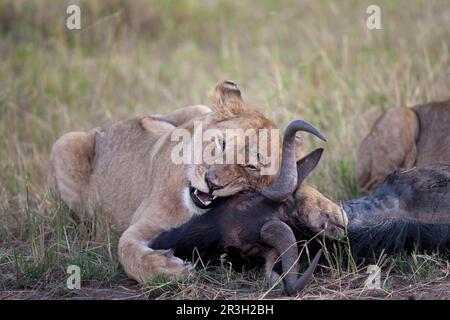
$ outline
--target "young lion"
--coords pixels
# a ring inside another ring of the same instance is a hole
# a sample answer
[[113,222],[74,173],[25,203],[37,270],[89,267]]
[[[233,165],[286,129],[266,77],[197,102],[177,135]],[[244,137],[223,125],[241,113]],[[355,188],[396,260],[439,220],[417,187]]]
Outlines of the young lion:
[[[228,164],[175,164],[170,157],[179,142],[172,140],[174,130],[185,129],[192,137],[196,122],[201,121],[203,132],[211,128],[223,134],[227,128],[254,129],[275,129],[274,125],[261,114],[250,109],[242,99],[240,91],[234,82],[225,81],[218,84],[212,94],[211,109],[205,106],[193,106],[180,109],[166,115],[142,117],[120,122],[105,128],[97,128],[87,132],[72,132],[65,134],[54,143],[51,153],[50,181],[63,200],[80,216],[90,218],[93,213],[93,204],[99,204],[112,218],[113,227],[121,233],[118,248],[119,259],[125,271],[132,278],[144,282],[159,273],[175,278],[192,272],[192,267],[165,250],[151,250],[147,244],[164,231],[178,226],[189,220],[191,216],[205,213],[219,201],[240,192],[255,192],[270,184],[275,179],[275,175],[261,175],[260,171],[265,167],[261,162],[250,165],[232,163]],[[326,224],[323,217],[341,217],[339,208],[312,188],[305,186],[304,192],[305,204],[316,208],[304,218],[320,229]],[[222,148],[226,148],[226,140],[218,141]],[[278,146],[278,150],[268,150],[279,155],[282,151]],[[337,231],[326,228],[331,234]]]

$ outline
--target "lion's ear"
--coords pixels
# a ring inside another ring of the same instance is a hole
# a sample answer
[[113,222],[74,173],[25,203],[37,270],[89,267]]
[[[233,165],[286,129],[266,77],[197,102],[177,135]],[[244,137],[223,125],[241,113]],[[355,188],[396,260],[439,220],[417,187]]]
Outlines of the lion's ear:
[[242,98],[241,93],[236,83],[229,80],[225,80],[217,84],[214,90],[211,95],[211,107],[221,118],[225,119],[232,118],[241,114],[249,110]]

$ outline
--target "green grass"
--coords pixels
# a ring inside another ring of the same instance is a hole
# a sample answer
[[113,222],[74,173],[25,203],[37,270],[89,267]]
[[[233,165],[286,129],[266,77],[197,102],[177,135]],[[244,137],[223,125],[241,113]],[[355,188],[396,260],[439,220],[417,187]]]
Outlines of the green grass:
[[44,216],[33,210],[25,213],[26,217],[19,225],[19,231],[13,236],[5,237],[5,243],[0,256],[0,270],[2,274],[0,288],[41,288],[45,290],[55,285],[65,287],[66,272],[68,265],[78,265],[81,270],[81,276],[85,284],[91,282],[106,283],[114,279],[119,270],[119,265],[116,254],[117,239],[110,238],[110,229],[102,230],[102,236],[97,235],[101,231],[95,230],[103,226],[96,222],[96,228],[90,225],[81,225],[69,217],[70,211],[60,200],[54,199]]
[[[64,28],[65,8],[71,1],[5,1],[0,2],[0,164],[0,296],[17,297],[39,295],[43,297],[210,298],[261,297],[269,288],[256,269],[238,273],[222,267],[201,269],[196,277],[176,284],[160,279],[146,287],[140,287],[128,281],[117,260],[116,250],[117,238],[102,215],[92,223],[78,224],[64,205],[47,192],[45,179],[52,142],[64,132],[101,126],[139,114],[162,113],[185,105],[207,102],[207,94],[219,79],[233,79],[240,85],[245,99],[283,128],[293,118],[305,118],[323,131],[328,139],[323,159],[309,182],[333,200],[347,199],[357,195],[354,172],[357,148],[376,116],[388,108],[448,98],[450,85],[450,8],[445,1],[378,1],[382,11],[382,31],[368,31],[365,26],[365,10],[371,1],[285,1],[281,4],[273,1],[207,1],[163,1],[141,0],[75,1],[81,5],[82,31],[70,31]],[[449,268],[443,259],[431,254],[389,258],[382,263],[383,272],[388,277],[382,297],[403,297],[416,294],[433,279],[441,282]],[[305,298],[351,298],[366,297],[360,282],[367,276],[363,267],[348,262],[345,243],[338,243],[335,252],[328,252],[329,264],[301,296]],[[66,269],[71,263],[82,266],[83,287],[94,289],[85,293],[67,292],[65,288]],[[311,149],[318,143],[311,138]],[[417,290],[409,292],[408,285]]]

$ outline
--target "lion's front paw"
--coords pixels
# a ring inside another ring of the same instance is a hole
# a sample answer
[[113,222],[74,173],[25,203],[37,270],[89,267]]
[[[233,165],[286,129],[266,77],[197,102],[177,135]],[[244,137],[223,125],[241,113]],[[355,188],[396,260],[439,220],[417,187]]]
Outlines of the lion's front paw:
[[190,262],[186,262],[181,259],[174,256],[171,251],[167,250],[156,250],[154,251],[150,251],[142,257],[141,266],[142,270],[142,274],[140,279],[143,283],[158,274],[163,275],[167,277],[171,280],[179,280],[184,278],[195,274],[194,266]]
[[321,195],[314,197],[309,197],[304,199],[298,208],[299,217],[302,222],[315,232],[320,232],[324,231],[326,236],[333,238],[344,235],[347,223],[345,215],[339,206]]

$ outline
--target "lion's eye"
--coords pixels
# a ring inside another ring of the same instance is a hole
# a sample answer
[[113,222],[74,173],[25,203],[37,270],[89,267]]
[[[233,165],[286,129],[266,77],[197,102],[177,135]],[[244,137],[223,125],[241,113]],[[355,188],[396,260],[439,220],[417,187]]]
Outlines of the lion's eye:
[[248,168],[248,169],[253,171],[257,170],[257,167],[253,165],[249,164],[251,165],[247,165],[246,168]]
[[217,137],[215,137],[215,141],[217,149],[223,151],[224,151],[226,146],[225,141]]

